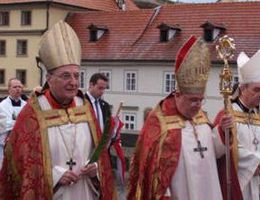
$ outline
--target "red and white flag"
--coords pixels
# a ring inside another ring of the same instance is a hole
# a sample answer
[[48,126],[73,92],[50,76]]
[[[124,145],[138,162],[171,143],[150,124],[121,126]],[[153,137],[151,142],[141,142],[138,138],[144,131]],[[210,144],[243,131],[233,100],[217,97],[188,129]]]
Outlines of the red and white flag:
[[124,125],[124,123],[120,120],[118,116],[115,116],[114,119],[115,126],[114,126],[112,139],[114,142],[112,143],[112,147],[113,147],[116,153],[117,157],[117,169],[119,173],[121,182],[124,183],[125,179],[126,163],[124,155],[124,152],[121,143],[121,129]]

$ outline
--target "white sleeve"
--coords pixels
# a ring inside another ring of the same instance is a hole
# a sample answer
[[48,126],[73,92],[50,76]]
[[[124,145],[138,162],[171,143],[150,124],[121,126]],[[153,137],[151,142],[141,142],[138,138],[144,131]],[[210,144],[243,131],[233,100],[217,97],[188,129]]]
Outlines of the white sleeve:
[[217,127],[213,129],[213,137],[214,147],[216,155],[216,158],[218,158],[222,157],[225,153],[225,145],[224,145],[218,132],[218,128]]
[[52,170],[53,180],[53,186],[55,187],[56,185],[63,175],[68,169],[66,169],[62,167],[58,166],[54,166]]
[[253,152],[248,150],[241,145],[238,145],[238,153],[239,157],[238,168],[238,177],[241,189],[243,190],[247,185],[252,178],[253,178],[255,171],[260,163],[260,152]]
[[6,120],[6,116],[4,112],[0,106],[0,134],[7,132],[6,131],[6,125],[7,127]]

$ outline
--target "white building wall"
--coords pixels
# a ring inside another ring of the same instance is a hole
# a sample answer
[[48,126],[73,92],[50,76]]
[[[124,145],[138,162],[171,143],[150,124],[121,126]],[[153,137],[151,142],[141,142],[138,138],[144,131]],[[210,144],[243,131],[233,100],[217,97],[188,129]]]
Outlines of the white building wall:
[[[121,113],[133,113],[137,115],[136,127],[136,131],[133,132],[136,133],[142,128],[144,120],[144,110],[149,107],[154,107],[158,104],[160,100],[168,95],[163,92],[164,72],[169,72],[173,71],[173,63],[129,63],[125,62],[123,63],[92,63],[84,64],[84,66],[87,66],[86,71],[86,87],[83,91],[85,92],[88,86],[88,82],[92,74],[103,71],[111,71],[111,90],[107,91],[104,96],[104,99],[112,105],[112,112],[115,113],[121,101],[123,101],[123,108]],[[209,77],[206,92],[206,100],[203,106],[204,110],[208,113],[209,119],[213,122],[214,118],[217,113],[223,106],[223,101],[222,97],[219,93],[219,74],[222,67],[212,67]],[[128,92],[124,91],[124,71],[136,71],[138,79],[136,92]]]

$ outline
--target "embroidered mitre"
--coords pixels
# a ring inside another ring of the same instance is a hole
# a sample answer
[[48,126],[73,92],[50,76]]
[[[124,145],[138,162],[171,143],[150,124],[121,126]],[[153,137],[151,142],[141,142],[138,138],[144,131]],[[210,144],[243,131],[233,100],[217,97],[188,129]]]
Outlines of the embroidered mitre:
[[175,71],[177,82],[177,86],[179,91],[183,93],[196,94],[204,94],[208,78],[210,66],[210,54],[206,44],[201,38],[196,39],[196,36],[191,36],[188,40],[179,51],[176,58]]
[[80,42],[76,34],[72,28],[68,24],[63,21],[59,21],[59,22],[53,25],[52,28],[43,35],[40,43],[39,56],[47,71],[58,68],[59,67],[68,65],[73,64],[80,66],[81,58],[81,47]]
[[259,50],[250,58],[243,52],[240,53],[237,59],[238,71],[239,79],[239,83],[243,84],[244,83],[259,83],[260,81],[260,67],[259,69],[260,61],[260,50]]

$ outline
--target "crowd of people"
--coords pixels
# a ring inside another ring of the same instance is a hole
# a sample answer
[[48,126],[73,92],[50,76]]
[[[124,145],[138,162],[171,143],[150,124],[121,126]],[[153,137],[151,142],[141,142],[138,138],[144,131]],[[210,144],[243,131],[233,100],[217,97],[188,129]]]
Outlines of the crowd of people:
[[[260,51],[256,52],[250,59],[244,52],[240,53],[237,60],[239,77],[239,85],[233,95],[228,102],[228,113],[221,108],[212,124],[202,108],[202,103],[205,97],[205,91],[211,66],[209,49],[202,39],[191,36],[181,48],[176,56],[175,71],[177,86],[175,90],[162,100],[146,115],[143,127],[139,135],[131,162],[126,198],[130,200],[227,200],[260,200],[260,121],[259,109],[260,97]],[[8,90],[9,94],[0,104],[0,157],[1,161],[0,180],[0,199],[21,199],[26,200],[43,199],[68,200],[75,199],[98,200],[114,200],[118,198],[109,150],[109,146],[113,127],[110,105],[101,98],[108,84],[108,78],[100,73],[94,74],[90,79],[88,91],[84,95],[79,89],[79,85],[81,54],[81,47],[78,37],[71,27],[61,20],[42,36],[39,51],[39,59],[47,70],[46,81],[43,87],[32,93],[27,101],[21,98],[23,86],[19,80],[15,78],[10,79],[8,83]],[[226,146],[229,146],[230,156],[231,184],[230,199],[227,194],[226,159]],[[230,137],[230,144],[225,144],[225,133]]]

